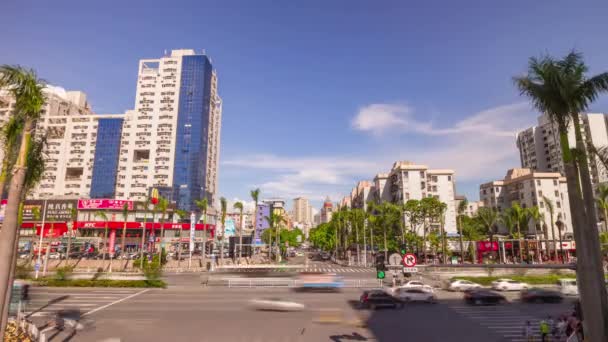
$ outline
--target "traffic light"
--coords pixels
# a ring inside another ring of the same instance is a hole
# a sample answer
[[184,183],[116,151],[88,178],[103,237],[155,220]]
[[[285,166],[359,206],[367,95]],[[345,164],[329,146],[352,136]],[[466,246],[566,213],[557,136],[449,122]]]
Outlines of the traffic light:
[[375,257],[375,263],[377,274],[377,279],[384,279],[386,274],[385,275],[386,268],[384,254],[378,253]]
[[400,251],[401,255],[405,255],[407,252],[407,247],[406,243],[404,243],[400,245]]

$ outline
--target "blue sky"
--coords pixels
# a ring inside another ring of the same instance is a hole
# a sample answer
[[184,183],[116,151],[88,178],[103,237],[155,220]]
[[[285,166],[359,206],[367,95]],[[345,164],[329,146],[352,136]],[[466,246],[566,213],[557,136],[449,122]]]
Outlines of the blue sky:
[[[357,180],[373,178],[375,173],[388,171],[395,160],[410,160],[437,168],[455,168],[458,192],[477,200],[479,183],[503,176],[507,168],[519,166],[513,132],[535,123],[537,114],[513,88],[511,77],[525,71],[528,57],[546,53],[561,56],[574,47],[584,53],[592,72],[608,71],[608,49],[606,45],[608,3],[604,1],[402,1],[200,1],[32,1],[4,0],[0,13],[1,63],[19,64],[35,68],[42,77],[69,90],[85,90],[97,113],[119,113],[133,107],[138,59],[160,57],[165,49],[184,48],[205,49],[218,71],[220,92],[224,102],[220,179],[220,193],[228,198],[248,198],[249,190],[259,185],[264,196],[292,197],[303,194],[318,204],[326,195],[335,200],[349,192]],[[604,96],[590,110],[608,112],[608,100]]]

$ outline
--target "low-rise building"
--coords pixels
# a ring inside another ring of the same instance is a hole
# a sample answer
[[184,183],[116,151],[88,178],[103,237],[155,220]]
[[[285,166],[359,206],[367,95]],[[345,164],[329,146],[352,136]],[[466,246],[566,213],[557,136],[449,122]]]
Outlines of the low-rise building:
[[[480,185],[480,199],[484,206],[492,208],[501,213],[511,207],[513,203],[517,203],[523,208],[538,207],[544,221],[538,228],[531,220],[524,233],[533,234],[540,234],[542,229],[550,228],[552,219],[554,224],[559,220],[563,225],[562,233],[572,232],[572,225],[570,215],[570,209],[566,179],[557,172],[535,172],[529,169],[517,168],[508,171],[504,179],[485,183]],[[554,212],[552,217],[545,202],[545,198],[553,204]],[[548,229],[548,239],[557,239],[557,236],[552,236],[552,230]],[[502,234],[508,234],[504,225],[499,225]]]

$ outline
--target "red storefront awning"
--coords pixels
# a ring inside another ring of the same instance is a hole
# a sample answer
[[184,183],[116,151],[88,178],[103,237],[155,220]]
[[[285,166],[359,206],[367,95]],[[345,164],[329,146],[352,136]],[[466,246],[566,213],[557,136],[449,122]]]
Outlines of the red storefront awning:
[[[77,229],[105,229],[107,223],[103,221],[79,221],[74,224]],[[162,225],[165,230],[177,230],[181,228],[184,230],[190,230],[190,223],[173,223],[170,222],[164,223]],[[107,225],[109,229],[123,229],[125,222],[121,221],[108,221]],[[195,224],[195,230],[215,230],[215,226],[210,224]],[[144,222],[126,222],[127,229],[141,229]],[[146,222],[146,230],[161,229],[161,224],[161,223]]]
[[[43,237],[52,237],[57,238],[61,236],[67,232],[67,226],[66,222],[45,222],[44,227],[43,233],[44,233]],[[42,223],[26,222],[21,224],[21,229],[31,229],[36,228],[36,235],[40,236],[40,231],[42,227]]]

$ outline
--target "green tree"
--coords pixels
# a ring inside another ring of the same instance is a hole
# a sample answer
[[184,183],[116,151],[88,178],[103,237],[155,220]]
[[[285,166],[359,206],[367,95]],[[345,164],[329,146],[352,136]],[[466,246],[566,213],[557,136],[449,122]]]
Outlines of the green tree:
[[521,232],[521,226],[527,223],[527,214],[525,209],[520,206],[517,202],[513,202],[511,207],[510,212],[516,225],[517,231],[517,238],[519,241],[519,261],[522,262],[524,261],[524,256],[523,252],[524,246],[523,239],[522,241],[523,236]]
[[101,219],[105,222],[104,229],[104,237],[103,241],[104,247],[102,254],[104,262],[107,255],[105,254],[109,252],[108,249],[108,228],[109,220],[107,214],[104,212],[106,211],[98,210],[94,212],[94,216]]
[[21,130],[17,156],[14,164],[8,191],[8,198],[2,228],[0,232],[0,311],[1,315],[0,336],[4,336],[4,332],[8,316],[8,306],[6,301],[14,272],[14,266],[16,262],[16,253],[18,234],[19,207],[24,194],[24,190],[28,169],[30,146],[32,142],[32,132],[39,117],[45,102],[43,91],[45,83],[37,77],[34,71],[22,68],[4,65],[0,67],[0,89],[6,90],[14,97],[15,105],[13,115],[20,117],[23,121],[23,126]]
[[468,201],[465,197],[461,202],[460,200],[457,210],[458,215],[457,220],[458,227],[459,233],[459,242],[461,256],[463,263],[465,259],[465,255],[463,239],[463,216],[466,216],[465,213],[468,206]]
[[[538,237],[537,233],[540,229],[542,231],[546,240],[548,240],[548,233],[546,229],[542,225],[544,219],[544,215],[539,210],[538,206],[533,206],[526,209],[526,215],[529,223],[535,227],[535,236]],[[537,247],[537,253],[540,258],[540,251],[541,247],[540,244]],[[548,249],[548,242],[547,247],[546,253],[549,254]]]
[[[162,254],[164,250],[164,223],[166,218],[168,206],[169,206],[169,201],[165,198],[159,195],[158,202],[155,207],[161,213],[160,222],[160,245],[159,254]],[[178,258],[178,266],[181,261],[182,260]],[[163,258],[159,258],[159,263],[160,261]]]
[[125,253],[126,234],[127,228],[127,224],[129,207],[128,203],[124,203],[122,210],[123,223],[123,227],[121,239],[121,253]]
[[204,267],[206,264],[206,251],[207,235],[206,218],[208,206],[208,202],[207,198],[204,198],[200,200],[196,200],[195,203],[197,207],[201,213],[201,217],[203,226],[203,235],[202,258],[202,263]]
[[485,234],[487,234],[491,243],[493,242],[493,237],[496,232],[496,225],[498,221],[498,212],[494,208],[484,207],[480,207],[477,212],[477,216],[483,226],[483,230]]
[[[608,301],[605,289],[597,284],[604,283],[598,232],[594,229],[584,228],[594,226],[597,222],[594,207],[594,198],[587,159],[586,147],[583,139],[579,117],[581,113],[585,113],[589,105],[599,97],[600,93],[608,91],[608,73],[602,73],[591,77],[587,76],[588,68],[583,61],[582,54],[573,51],[561,59],[557,60],[549,56],[529,59],[528,75],[514,78],[514,82],[522,94],[527,96],[535,107],[542,113],[546,113],[558,127],[564,170],[567,181],[568,191],[574,234],[577,245],[577,282],[581,291],[582,313],[585,318],[585,335],[590,341],[608,341]],[[573,125],[576,145],[572,150],[568,140],[569,124]]]
[[597,204],[599,209],[602,210],[604,221],[604,231],[608,233],[608,185],[604,184],[600,184],[597,190],[597,194],[598,194],[596,198]]
[[257,217],[256,219],[257,213],[256,215],[258,208],[258,203],[260,195],[260,189],[258,188],[255,189],[250,191],[250,195],[252,199],[254,202],[254,210],[253,221],[254,229],[255,229],[257,222],[256,223]]
[[16,160],[19,146],[19,140],[23,127],[23,120],[22,116],[11,114],[11,115],[6,123],[2,126],[0,139],[2,143],[4,159],[3,158],[0,174],[0,198],[2,198],[4,194],[4,189],[7,181],[10,177],[10,172],[12,169]]
[[[553,203],[548,197],[544,196],[543,197],[543,201],[544,205],[549,213],[550,217],[550,221],[552,234],[553,245],[554,247],[555,259],[558,260],[558,254],[557,249],[555,245],[555,233],[554,212],[554,207]],[[560,234],[559,239],[560,249],[562,248],[561,233]]]
[[66,260],[69,260],[70,252],[71,254],[72,236],[74,231],[74,227],[77,217],[77,209],[75,208],[71,208],[70,211],[70,217],[71,225],[68,232],[68,241],[66,253]]
[[281,215],[272,211],[271,211],[270,215],[263,218],[267,220],[269,227],[266,231],[271,231],[267,234],[270,234],[270,238],[267,238],[266,242],[271,249],[273,237],[274,235],[274,240],[276,255],[275,255],[277,263],[279,260],[279,240],[280,236],[279,234],[279,230],[281,226],[285,221],[284,217]]
[[226,198],[222,197],[220,199],[221,214],[220,219],[221,219],[222,231],[220,243],[220,253],[221,253],[220,258],[222,265],[223,263],[224,257],[224,253],[225,231],[225,225],[227,209],[227,202]]
[[239,238],[239,246],[238,261],[239,265],[241,263],[242,253],[242,242],[243,222],[243,213],[244,207],[242,202],[235,202],[232,207],[238,210],[239,210],[240,216]]
[[[182,240],[183,228],[181,224],[179,226],[178,249],[177,253],[178,265],[181,263],[182,247]],[[178,222],[183,220],[187,218],[188,216],[188,212],[184,210],[178,209],[176,211],[175,209],[175,214],[179,217]]]

